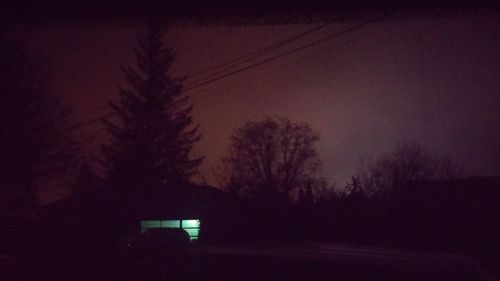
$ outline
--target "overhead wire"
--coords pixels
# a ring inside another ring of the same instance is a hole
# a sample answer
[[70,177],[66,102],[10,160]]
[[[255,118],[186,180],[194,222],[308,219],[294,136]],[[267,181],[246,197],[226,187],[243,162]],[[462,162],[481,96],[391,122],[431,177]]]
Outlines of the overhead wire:
[[[276,48],[285,44],[296,40],[305,36],[306,35],[323,28],[331,24],[332,23],[326,23],[313,28],[289,38],[262,48],[232,59],[220,64],[211,67],[198,72],[189,76],[188,79],[191,79],[197,76],[209,73],[210,71],[223,68],[215,73],[218,74],[228,69],[230,69],[239,66],[237,65],[253,59],[259,56],[276,49]],[[109,109],[109,105],[105,105],[94,109],[84,113],[74,118],[76,118],[83,115],[86,116],[102,111]],[[93,123],[98,121],[102,119],[102,117],[98,117],[85,122],[79,122],[73,126],[68,129],[72,130],[80,125],[85,125],[88,123]],[[181,50],[177,54],[180,52],[185,52],[203,45],[200,43]],[[222,36],[222,38],[226,37],[230,32],[226,31]]]
[[[319,44],[354,31],[362,28],[368,25],[381,20],[385,17],[381,17],[376,19],[367,21],[338,32],[329,35],[313,41],[304,45],[294,48],[282,53],[278,54],[257,62],[238,69],[209,79],[195,84],[191,84],[183,89],[184,93],[190,91],[229,77],[271,62],[281,58]],[[89,120],[82,121],[67,128],[70,130],[74,130],[93,123],[102,121],[109,117],[115,116],[117,113],[111,112]],[[253,54],[256,52],[252,52],[231,61],[233,61]],[[315,28],[320,28],[322,25]],[[226,62],[222,64],[229,63]]]
[[[229,60],[218,65],[213,66],[200,71],[189,76],[189,79],[209,73],[215,70],[219,69],[216,74],[232,69],[244,63],[252,60],[275,50],[283,46],[306,36],[310,34],[326,27],[333,23],[325,23],[291,37],[259,49]],[[201,82],[205,79],[200,79],[185,86],[188,87]]]
[[[279,48],[288,43],[290,43],[299,39],[314,32],[324,28],[332,24],[333,23],[325,23],[310,29],[288,38],[259,49],[253,51],[219,64],[203,70],[191,75],[188,79],[209,73],[211,71],[219,69],[219,71],[215,74],[218,74],[224,71],[232,69],[244,63],[252,60],[266,54]],[[75,125],[69,127],[68,129],[72,130],[97,122],[101,121],[108,117],[112,116],[112,114],[107,114],[88,120],[76,123]],[[83,115],[88,115],[109,109],[109,105],[105,105],[92,110]],[[189,84],[188,85],[192,85],[205,81],[202,79]]]
[[103,115],[92,119],[83,121],[73,125],[69,126],[67,129],[71,131],[75,130],[90,124],[102,121],[109,117],[115,116],[117,114],[113,112],[109,112],[109,113]]
[[351,32],[361,28],[379,20],[372,20],[357,25],[347,29],[330,35],[314,41],[305,45],[295,48],[285,52],[255,63],[231,72],[221,75],[200,83],[184,88],[185,93],[186,92],[191,90],[226,78],[259,66],[273,61],[285,56],[298,52],[302,50],[332,39],[337,37]]
[[250,79],[247,79],[234,85],[217,90],[212,91],[208,93],[198,96],[198,99],[203,99],[212,95],[216,94],[221,93],[228,90],[240,87],[242,83],[246,83],[251,82],[258,79],[267,78],[271,75],[275,73],[279,72],[292,66],[292,65],[296,65],[306,60],[310,60],[312,58],[332,52],[335,49],[331,48],[330,49],[312,54],[301,58],[291,63],[283,65],[272,70],[264,73],[259,73],[257,77],[254,77]]

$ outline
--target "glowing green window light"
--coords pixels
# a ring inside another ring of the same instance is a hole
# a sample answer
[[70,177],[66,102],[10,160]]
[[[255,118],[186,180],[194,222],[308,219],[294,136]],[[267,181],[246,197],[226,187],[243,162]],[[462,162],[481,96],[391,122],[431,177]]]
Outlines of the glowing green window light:
[[192,219],[188,220],[182,220],[182,227],[185,228],[199,228],[200,226],[200,221],[195,219]]
[[145,229],[161,227],[160,221],[154,220],[148,220],[146,221],[141,221],[141,229]]
[[161,227],[172,228],[180,228],[180,220],[162,220],[161,223]]
[[190,237],[192,241],[194,237],[195,238],[197,239],[199,235],[199,229],[184,229],[188,234]]
[[141,221],[141,234],[151,228],[157,228],[161,227],[168,228],[183,228],[187,232],[189,236],[191,241],[198,240],[200,229],[200,220],[196,219],[189,219],[185,220],[145,220]]

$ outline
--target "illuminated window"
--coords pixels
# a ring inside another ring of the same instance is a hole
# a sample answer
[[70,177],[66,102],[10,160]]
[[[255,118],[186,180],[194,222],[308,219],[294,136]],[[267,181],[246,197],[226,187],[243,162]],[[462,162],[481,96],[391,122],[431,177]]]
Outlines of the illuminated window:
[[181,227],[187,232],[190,237],[191,241],[197,240],[199,235],[200,225],[200,221],[198,220],[182,220],[181,223]]
[[161,227],[170,228],[179,228],[180,226],[180,220],[162,220],[161,223]]
[[150,228],[154,228],[161,227],[160,221],[157,221],[150,220],[146,221],[141,221],[141,233]]
[[147,230],[151,228],[156,228],[160,227],[169,228],[183,228],[187,232],[189,236],[191,241],[195,241],[198,240],[200,228],[200,220],[196,219],[188,219],[186,220],[145,220],[141,221],[141,233],[143,233]]

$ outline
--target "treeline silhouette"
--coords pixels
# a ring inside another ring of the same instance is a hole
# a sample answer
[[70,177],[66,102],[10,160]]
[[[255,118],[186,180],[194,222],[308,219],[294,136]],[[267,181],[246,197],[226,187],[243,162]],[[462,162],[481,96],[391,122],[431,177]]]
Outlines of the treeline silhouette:
[[296,202],[289,202],[266,200],[252,201],[236,197],[226,198],[226,212],[219,215],[221,219],[214,218],[204,224],[204,230],[211,233],[203,233],[205,240],[217,239],[286,241],[295,239],[324,241],[354,244],[363,244],[460,252],[494,253],[499,245],[494,237],[499,233],[500,227],[498,218],[500,193],[498,178],[478,178],[456,180],[433,180],[413,181],[404,183],[404,187],[383,196],[371,197],[361,192],[354,191],[332,195],[328,200],[317,200],[307,197]]
[[500,178],[474,178],[451,180],[426,180],[401,183],[399,188],[383,196],[372,197],[356,190],[346,193],[339,193],[332,196],[327,200],[315,200],[307,197],[300,201],[284,203],[272,203],[268,201],[254,202],[239,198],[233,198],[227,208],[226,212],[205,222],[202,237],[208,241],[243,241],[284,243],[292,241],[314,241],[354,245],[364,245],[467,254],[481,259],[494,269],[498,267],[500,244],[497,238],[500,234],[500,221],[498,217],[500,210]]

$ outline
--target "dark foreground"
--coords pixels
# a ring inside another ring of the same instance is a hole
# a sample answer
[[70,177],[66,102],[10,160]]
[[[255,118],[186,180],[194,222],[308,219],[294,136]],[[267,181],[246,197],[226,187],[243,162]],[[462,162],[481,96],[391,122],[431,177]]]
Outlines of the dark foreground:
[[466,280],[496,280],[486,272],[478,261],[465,256],[424,252],[392,250],[379,248],[357,247],[328,244],[302,243],[285,245],[250,245],[212,246],[195,247],[181,252],[171,253],[154,253],[144,256],[137,256],[127,253],[116,255],[105,260],[70,263],[25,258],[21,260],[5,257],[1,259],[2,280],[77,280],[104,280],[157,280],[212,280],[216,281],[235,280],[305,280],[309,281],[320,280],[451,280],[455,281]]

